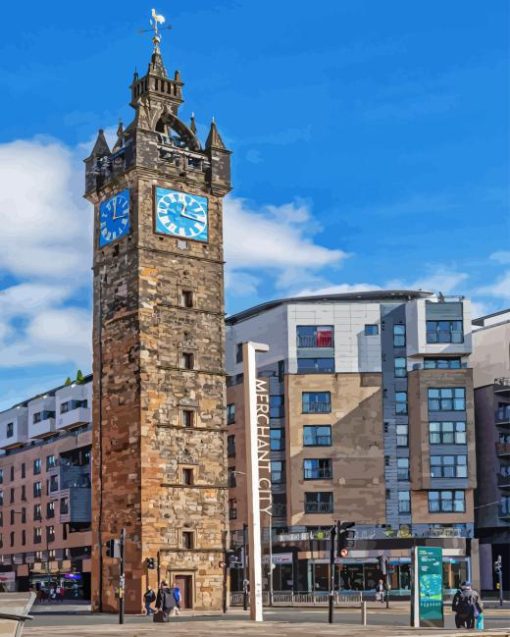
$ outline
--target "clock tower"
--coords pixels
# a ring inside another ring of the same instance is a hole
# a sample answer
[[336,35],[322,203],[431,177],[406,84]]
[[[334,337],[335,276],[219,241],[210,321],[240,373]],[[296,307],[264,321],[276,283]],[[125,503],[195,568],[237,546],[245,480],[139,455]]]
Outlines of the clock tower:
[[226,497],[223,228],[222,199],[230,190],[230,151],[226,149],[214,121],[204,146],[199,140],[193,116],[187,125],[180,117],[184,86],[178,71],[170,78],[163,62],[156,19],[153,51],[146,75],[133,77],[130,96],[135,118],[125,130],[120,124],[112,150],[101,130],[91,154],[86,160],[86,198],[94,205],[93,450],[93,523],[92,590],[94,610],[114,611],[117,607],[116,590],[119,585],[119,561],[107,555],[106,544],[125,530],[125,610],[140,613],[147,583],[156,589],[158,577],[179,585],[185,605],[200,609],[221,609],[223,597],[223,563],[227,524]]

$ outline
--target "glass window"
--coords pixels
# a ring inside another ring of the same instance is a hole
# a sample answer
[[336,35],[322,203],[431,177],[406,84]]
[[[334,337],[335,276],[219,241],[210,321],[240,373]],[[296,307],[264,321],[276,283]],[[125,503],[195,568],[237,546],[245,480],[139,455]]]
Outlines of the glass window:
[[409,481],[409,458],[405,457],[397,457],[397,479],[400,481]]
[[465,498],[464,491],[458,490],[454,491],[448,490],[444,490],[440,491],[429,491],[428,496],[429,512],[433,513],[444,512],[465,512]]
[[50,501],[48,502],[47,503],[47,508],[46,517],[49,518],[53,518],[55,515],[55,505],[54,501]]
[[227,454],[230,458],[236,455],[235,436],[236,435],[231,435],[227,436]]
[[227,424],[229,425],[235,423],[236,417],[236,405],[233,403],[227,405]]
[[284,461],[271,461],[271,480],[272,484],[281,484],[285,482],[285,465]]
[[429,440],[430,444],[467,444],[466,429],[466,422],[464,421],[453,422],[449,421],[442,422],[429,422]]
[[461,369],[461,358],[424,358],[424,369]]
[[399,513],[404,514],[410,514],[411,510],[410,491],[406,490],[407,491],[398,491],[398,509]]
[[331,413],[331,396],[330,392],[302,392],[302,409],[303,413]]
[[181,367],[185,369],[191,370],[194,369],[194,354],[190,352],[183,352],[181,358]]
[[280,360],[279,362],[278,360],[278,378],[279,382],[283,382],[284,381],[285,367],[285,362],[284,360]]
[[401,324],[397,324],[393,326],[393,343],[394,347],[406,347],[406,326]]
[[36,475],[40,474],[41,472],[41,460],[39,459],[35,459],[33,462],[33,474]]
[[46,457],[46,469],[48,470],[53,468],[56,467],[56,458],[54,455],[50,455]]
[[428,391],[428,407],[429,411],[465,411],[465,388],[430,388]]
[[243,345],[242,343],[238,343],[236,346],[236,363],[240,363],[243,362]]
[[304,426],[303,431],[303,446],[332,446],[332,440],[331,425],[311,425],[309,426]]
[[184,427],[188,428],[192,428],[194,425],[194,417],[195,415],[193,410],[188,410],[184,409],[186,410],[182,410],[182,423]]
[[331,358],[297,358],[298,373],[334,373],[335,369],[335,360],[332,356]]
[[284,418],[284,395],[270,395],[269,399],[270,411],[270,418]]
[[467,478],[467,455],[432,455],[430,458],[430,470],[432,478]]
[[271,451],[283,451],[285,447],[285,432],[283,428],[270,428],[270,447]]
[[50,477],[49,484],[49,488],[50,492],[53,492],[58,490],[58,476],[54,475],[53,475],[51,476]]
[[284,493],[279,494],[275,493],[273,496],[272,509],[272,513],[274,517],[286,517],[286,494]]
[[305,513],[333,513],[333,492],[311,492],[313,493],[305,492]]
[[4,499],[3,492],[4,491],[0,490],[0,506],[3,506],[4,503]]
[[0,469],[0,484],[4,483],[3,482],[3,469]]
[[464,339],[463,332],[463,320],[430,320],[426,322],[427,332],[427,343],[462,343]]
[[14,424],[12,421],[11,423],[7,423],[6,428],[6,437],[8,438],[13,437],[14,433]]
[[332,479],[332,463],[331,459],[305,459],[303,467],[304,471],[304,480]]
[[396,429],[397,447],[408,447],[408,424],[396,424]]
[[333,326],[297,326],[297,348],[330,348],[334,347],[334,333]]
[[394,360],[394,373],[395,377],[406,377],[407,372],[406,363],[406,358],[404,357],[396,357]]
[[42,537],[41,529],[40,527],[36,527],[35,529],[34,527],[34,543],[41,543]]
[[395,392],[395,413],[398,414],[403,414],[403,415],[407,414],[407,392]]
[[371,336],[378,335],[379,333],[379,329],[378,325],[374,324],[365,324],[364,329],[364,334],[367,336]]
[[229,520],[233,520],[237,519],[237,500],[234,498],[230,499],[229,500]]

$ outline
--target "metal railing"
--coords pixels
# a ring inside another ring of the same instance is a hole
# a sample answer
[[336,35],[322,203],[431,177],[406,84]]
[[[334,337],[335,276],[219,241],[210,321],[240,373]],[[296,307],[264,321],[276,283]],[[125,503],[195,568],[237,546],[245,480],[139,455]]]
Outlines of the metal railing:
[[334,348],[334,341],[333,334],[329,335],[321,334],[323,335],[309,335],[297,336],[297,348]]
[[[273,606],[328,606],[328,591],[315,592],[273,591]],[[336,592],[334,595],[334,603],[336,607],[359,607],[363,600],[363,593],[357,591],[350,593],[340,593]],[[230,595],[230,604],[233,606],[243,606],[243,592],[232,592]],[[263,592],[263,605],[269,605],[269,592]]]

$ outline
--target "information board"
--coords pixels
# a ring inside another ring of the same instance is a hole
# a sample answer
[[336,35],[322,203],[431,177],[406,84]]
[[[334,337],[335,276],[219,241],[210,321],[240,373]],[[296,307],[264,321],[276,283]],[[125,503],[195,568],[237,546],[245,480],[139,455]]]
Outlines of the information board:
[[415,604],[414,613],[417,613],[419,621],[418,626],[423,626],[444,627],[443,596],[443,579],[442,548],[438,547],[422,546],[416,548],[414,563],[415,567],[417,589],[415,592]]

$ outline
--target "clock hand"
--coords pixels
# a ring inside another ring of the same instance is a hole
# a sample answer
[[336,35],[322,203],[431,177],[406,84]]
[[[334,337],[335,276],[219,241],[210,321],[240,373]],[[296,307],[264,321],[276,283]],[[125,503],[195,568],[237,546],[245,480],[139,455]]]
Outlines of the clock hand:
[[116,196],[113,200],[113,213],[112,220],[116,220],[117,216],[116,218],[117,199],[117,197]]
[[195,213],[191,213],[183,211],[182,213],[181,211],[181,216],[189,219],[197,221],[201,221],[202,219],[202,217],[201,216],[197,216]]

